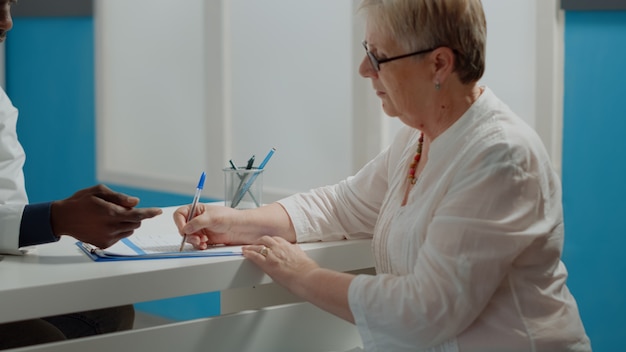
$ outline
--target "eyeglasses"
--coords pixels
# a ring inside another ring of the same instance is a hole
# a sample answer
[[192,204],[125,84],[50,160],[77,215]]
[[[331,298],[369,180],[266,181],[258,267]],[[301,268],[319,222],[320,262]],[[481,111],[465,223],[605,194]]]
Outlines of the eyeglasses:
[[438,47],[418,51],[410,53],[389,58],[379,59],[371,52],[369,50],[367,45],[367,41],[363,41],[362,43],[369,58],[370,62],[372,66],[376,71],[380,71],[380,64],[408,57],[425,53],[435,50]]

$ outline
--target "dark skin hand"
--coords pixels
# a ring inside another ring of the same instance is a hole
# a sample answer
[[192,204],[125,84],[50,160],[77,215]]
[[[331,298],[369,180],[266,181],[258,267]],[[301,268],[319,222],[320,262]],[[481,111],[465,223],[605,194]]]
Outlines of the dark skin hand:
[[161,214],[162,210],[158,208],[134,208],[139,204],[139,199],[114,191],[103,185],[97,185],[79,191],[64,200],[54,201],[51,206],[51,224],[54,234],[58,236],[68,235],[86,243],[89,243],[103,249],[111,246],[121,239],[129,236],[141,225],[141,221]]

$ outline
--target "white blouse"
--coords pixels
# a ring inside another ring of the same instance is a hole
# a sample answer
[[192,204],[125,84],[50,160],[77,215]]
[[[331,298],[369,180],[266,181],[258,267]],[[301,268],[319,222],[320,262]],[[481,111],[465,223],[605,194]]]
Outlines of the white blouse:
[[293,221],[299,242],[325,241],[373,235],[372,246],[377,275],[358,275],[349,286],[349,304],[366,351],[591,351],[575,300],[566,286],[567,271],[560,259],[563,245],[563,219],[560,182],[538,135],[486,87],[481,96],[459,120],[431,143],[427,163],[411,192],[406,206],[400,206],[408,183],[406,176],[418,142],[419,131],[406,127],[401,130],[391,145],[357,173],[336,185],[324,187],[290,197],[280,201]]

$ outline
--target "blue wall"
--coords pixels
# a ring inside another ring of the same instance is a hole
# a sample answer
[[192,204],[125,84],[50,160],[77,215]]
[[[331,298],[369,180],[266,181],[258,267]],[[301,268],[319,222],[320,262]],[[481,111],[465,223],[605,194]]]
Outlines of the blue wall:
[[[96,184],[95,127],[94,69],[94,26],[92,17],[38,18],[14,18],[14,29],[9,33],[6,44],[6,85],[8,95],[19,110],[18,135],[27,155],[24,170],[27,190],[31,202],[42,202],[65,198],[82,188]],[[137,309],[177,320],[189,319],[219,314],[219,293],[203,294],[137,304]],[[191,196],[109,185],[113,189],[140,197],[140,206],[168,206],[190,203]]]
[[626,261],[622,256],[626,247],[626,229],[623,221],[626,217],[626,51],[626,12],[581,12],[567,11],[566,16],[565,39],[565,78],[563,152],[563,186],[566,233],[564,259],[570,273],[568,284],[579,304],[581,314],[595,351],[623,351],[626,334]]
[[26,151],[27,157],[25,172],[27,190],[33,202],[65,198],[78,189],[92,185],[95,179],[94,94],[93,21],[89,18],[73,18],[69,19],[15,19],[15,30],[8,33],[6,45],[6,68],[7,92],[20,113],[18,123],[18,135]]

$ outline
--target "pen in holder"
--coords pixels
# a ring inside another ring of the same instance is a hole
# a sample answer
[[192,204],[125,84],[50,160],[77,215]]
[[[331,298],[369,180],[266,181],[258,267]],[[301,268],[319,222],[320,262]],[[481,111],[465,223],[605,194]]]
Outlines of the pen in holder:
[[263,181],[263,169],[255,168],[224,168],[225,184],[225,205],[238,209],[246,209],[259,207],[262,203]]

